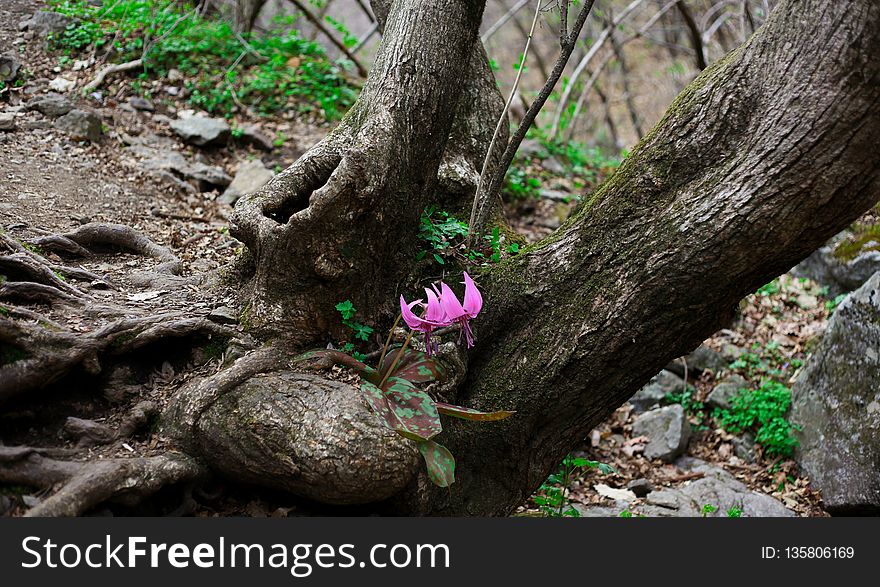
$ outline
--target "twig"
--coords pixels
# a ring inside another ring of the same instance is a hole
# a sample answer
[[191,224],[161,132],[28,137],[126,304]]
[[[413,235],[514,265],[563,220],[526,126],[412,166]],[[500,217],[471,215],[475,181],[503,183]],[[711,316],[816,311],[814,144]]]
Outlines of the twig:
[[685,22],[688,29],[695,54],[697,68],[701,71],[707,67],[707,63],[705,53],[705,49],[702,40],[702,36],[692,15],[687,7],[685,2],[680,2],[675,5]]
[[550,134],[551,137],[555,139],[558,134],[561,119],[569,99],[578,79],[592,59],[608,39],[612,30],[622,23],[630,14],[644,2],[644,0],[633,0],[612,22],[611,27],[604,29],[596,39],[588,51],[577,65],[565,88],[558,104]]
[[508,98],[500,116],[486,154],[478,182],[469,222],[469,228],[473,229],[481,206],[480,194],[481,194],[494,148],[501,130],[506,122],[509,109],[517,90],[526,65],[530,46],[541,8],[541,0],[536,0],[536,7],[531,27],[529,31],[523,53],[523,57],[519,67]]
[[516,131],[510,139],[498,165],[495,169],[492,180],[488,183],[488,187],[485,191],[476,190],[474,207],[477,211],[473,222],[469,223],[468,245],[472,247],[482,235],[483,229],[486,223],[489,208],[488,203],[498,196],[507,170],[511,163],[521,142],[555,87],[576,45],[577,39],[594,4],[594,0],[585,0],[576,20],[561,49],[559,56],[550,76],[527,111]]
[[119,64],[111,64],[101,69],[92,81],[84,86],[83,91],[85,93],[91,92],[101,86],[108,75],[132,70],[141,67],[144,62],[143,58],[139,58],[134,60]]
[[528,0],[520,0],[511,8],[482,35],[480,39],[482,43],[485,43],[499,30],[521,9],[530,1]]
[[330,42],[340,50],[355,66],[360,76],[367,77],[368,73],[366,69],[348,47],[333,34],[323,23],[320,18],[316,15],[300,0],[287,0],[297,7],[310,22],[327,37]]

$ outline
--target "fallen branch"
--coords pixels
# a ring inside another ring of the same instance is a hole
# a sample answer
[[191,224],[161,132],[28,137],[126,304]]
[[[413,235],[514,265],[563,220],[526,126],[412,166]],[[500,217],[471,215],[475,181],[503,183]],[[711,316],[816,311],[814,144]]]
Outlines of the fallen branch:
[[101,86],[108,75],[129,71],[143,66],[144,62],[143,58],[140,58],[119,64],[110,64],[101,69],[92,81],[87,84],[83,87],[83,93],[91,92]]

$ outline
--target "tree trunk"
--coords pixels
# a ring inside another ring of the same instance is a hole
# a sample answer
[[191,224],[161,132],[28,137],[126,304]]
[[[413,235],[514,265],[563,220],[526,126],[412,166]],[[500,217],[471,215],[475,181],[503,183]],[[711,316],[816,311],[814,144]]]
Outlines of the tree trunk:
[[238,32],[251,32],[258,16],[266,0],[235,0],[234,23],[235,30]]
[[743,46],[716,63],[689,85],[611,179],[592,195],[557,233],[482,277],[486,303],[459,403],[477,408],[517,410],[513,418],[491,425],[449,421],[440,439],[457,457],[457,482],[452,491],[413,485],[397,506],[419,514],[507,514],[524,501],[573,447],[669,361],[688,352],[730,320],[740,298],[787,270],[877,202],[880,192],[880,114],[880,6],[872,0],[833,2],[787,0],[780,3],[766,24]]
[[333,305],[349,298],[369,321],[379,317],[411,271],[415,254],[418,217],[426,205],[437,202],[448,208],[467,208],[491,136],[493,125],[504,105],[481,46],[475,44],[484,2],[477,0],[396,0],[388,12],[387,3],[373,3],[380,21],[389,13],[384,39],[370,76],[356,104],[333,132],[262,190],[239,201],[232,222],[232,233],[249,247],[253,272],[246,291],[245,319],[250,327],[294,337],[300,343],[324,342],[343,333]]

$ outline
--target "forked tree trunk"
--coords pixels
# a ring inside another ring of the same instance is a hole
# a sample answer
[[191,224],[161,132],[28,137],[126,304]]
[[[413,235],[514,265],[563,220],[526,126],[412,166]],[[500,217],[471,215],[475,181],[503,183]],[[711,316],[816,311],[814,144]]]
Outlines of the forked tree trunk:
[[765,25],[745,44],[706,70],[675,101],[659,124],[645,137],[613,177],[594,193],[556,234],[482,277],[486,315],[479,318],[479,337],[458,402],[478,408],[517,410],[516,415],[495,425],[449,421],[440,439],[457,457],[457,482],[452,491],[413,485],[403,502],[409,512],[440,514],[506,514],[522,502],[573,447],[670,360],[689,351],[731,319],[738,300],[798,262],[880,199],[880,59],[880,4],[872,0],[789,0],[781,2]]
[[[232,233],[248,246],[254,268],[247,285],[245,319],[250,327],[291,336],[300,343],[324,342],[343,333],[333,304],[349,298],[360,310],[359,318],[373,319],[386,312],[398,286],[411,272],[416,251],[418,216],[427,204],[437,202],[448,208],[466,208],[503,102],[476,36],[485,3],[479,0],[398,0],[391,6],[383,42],[370,76],[356,104],[333,132],[261,191],[239,201],[232,222]],[[382,22],[388,13],[387,2],[375,2],[376,14]]]

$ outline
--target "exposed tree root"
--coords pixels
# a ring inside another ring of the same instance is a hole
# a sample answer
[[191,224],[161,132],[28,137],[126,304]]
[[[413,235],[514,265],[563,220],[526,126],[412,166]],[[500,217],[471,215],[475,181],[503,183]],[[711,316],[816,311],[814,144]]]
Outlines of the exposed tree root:
[[175,483],[195,481],[207,477],[207,470],[189,457],[176,453],[147,458],[115,459],[87,462],[63,461],[52,457],[53,452],[42,449],[23,447],[0,447],[0,481],[7,483],[24,484],[46,488],[64,484],[58,491],[28,511],[25,515],[32,517],[77,516],[87,512],[104,502],[112,500],[128,505],[134,505],[164,487]]

